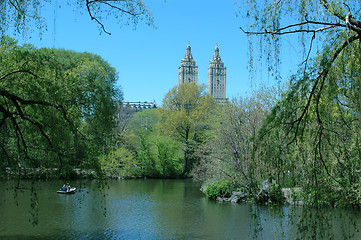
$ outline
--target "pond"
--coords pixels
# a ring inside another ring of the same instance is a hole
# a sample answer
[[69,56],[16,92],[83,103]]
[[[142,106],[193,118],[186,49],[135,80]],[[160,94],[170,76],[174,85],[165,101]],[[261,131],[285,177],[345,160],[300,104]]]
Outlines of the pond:
[[[71,182],[72,186],[77,187],[77,193],[72,195],[65,195],[55,193],[64,183],[57,181],[41,181],[33,183],[25,181],[21,183],[22,189],[14,191],[15,183],[10,181],[1,182],[5,189],[0,195],[0,239],[311,239],[361,239],[361,235],[358,231],[361,227],[361,211],[353,209],[348,210],[326,209],[317,210],[298,206],[262,206],[251,204],[218,203],[207,199],[199,190],[199,186],[191,180],[131,180],[109,181],[101,186],[95,181],[79,181]],[[35,192],[31,190],[32,186],[36,187]]]

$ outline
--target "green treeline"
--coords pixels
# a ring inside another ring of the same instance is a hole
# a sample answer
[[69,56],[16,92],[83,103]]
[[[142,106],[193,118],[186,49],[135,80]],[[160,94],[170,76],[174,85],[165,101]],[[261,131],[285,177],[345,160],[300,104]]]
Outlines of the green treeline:
[[164,99],[162,107],[156,109],[146,110],[137,113],[128,121],[124,122],[125,119],[118,119],[123,122],[118,124],[124,126],[117,132],[118,140],[117,144],[118,148],[108,154],[101,157],[102,168],[122,177],[136,177],[140,176],[170,178],[183,177],[188,176],[195,163],[199,162],[199,156],[197,156],[197,151],[200,145],[205,142],[210,128],[212,116],[215,110],[215,104],[213,99],[205,93],[203,86],[198,86],[195,84],[184,84],[170,90]]
[[[314,68],[308,74],[301,73],[292,77],[288,85],[280,89],[261,88],[248,97],[235,99],[221,105],[205,93],[205,87],[190,83],[181,84],[168,91],[160,108],[132,113],[121,105],[122,91],[116,86],[117,76],[116,70],[97,55],[54,49],[37,49],[30,45],[19,46],[14,39],[2,36],[0,48],[0,167],[3,176],[7,167],[21,174],[24,168],[56,169],[56,177],[70,178],[74,168],[96,169],[100,177],[130,178],[145,177],[169,178],[192,177],[202,183],[202,189],[208,197],[227,196],[233,191],[240,191],[246,194],[248,199],[257,201],[263,180],[269,179],[272,184],[268,194],[271,202],[282,202],[281,188],[302,189],[292,193],[292,197],[309,205],[360,206],[361,195],[360,190],[361,155],[360,138],[360,74],[360,55],[352,52],[360,50],[358,45],[343,53],[354,60],[346,64],[340,57],[324,80],[325,84],[316,86],[322,89],[322,94],[307,98],[309,92],[314,91]],[[314,66],[320,65],[328,55],[327,50],[313,61]]]

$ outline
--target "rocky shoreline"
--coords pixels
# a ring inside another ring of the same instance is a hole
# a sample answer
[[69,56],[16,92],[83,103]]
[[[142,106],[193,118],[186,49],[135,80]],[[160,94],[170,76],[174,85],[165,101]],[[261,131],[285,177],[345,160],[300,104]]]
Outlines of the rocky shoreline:
[[[284,203],[294,205],[303,205],[303,201],[299,200],[296,199],[295,196],[300,194],[301,192],[301,188],[296,187],[294,188],[281,188],[283,198],[282,199],[282,203]],[[230,196],[231,197],[224,197],[218,196],[216,199],[217,202],[229,202],[233,203],[246,202],[255,202],[255,200],[249,201],[250,197],[247,193],[240,191],[233,191]],[[271,188],[272,183],[267,180],[261,184],[260,189],[257,195],[258,202],[265,204],[270,204],[274,203],[271,200],[270,194]]]
[[[217,202],[229,202],[233,203],[248,202],[255,202],[253,201],[249,201],[249,196],[246,194],[240,191],[233,191],[230,197],[222,197],[218,196],[216,199]],[[292,196],[292,192],[296,193],[300,193],[302,189],[298,188],[292,188],[294,189],[288,188],[282,188],[282,190],[284,198],[284,203],[295,205],[303,205],[303,201],[299,200],[294,200]],[[270,203],[266,201],[265,204],[266,204]]]

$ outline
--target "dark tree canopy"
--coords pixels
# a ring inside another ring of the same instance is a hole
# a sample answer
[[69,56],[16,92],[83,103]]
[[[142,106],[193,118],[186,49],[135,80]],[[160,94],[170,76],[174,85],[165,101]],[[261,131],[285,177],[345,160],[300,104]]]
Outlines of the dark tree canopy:
[[1,134],[0,145],[1,166],[14,167],[20,166],[29,167],[62,167],[66,164],[77,166],[90,164],[100,151],[106,151],[107,143],[111,138],[115,123],[115,101],[121,101],[121,92],[116,88],[117,75],[114,69],[98,56],[87,53],[78,53],[71,51],[51,49],[37,49],[30,45],[18,46],[15,40],[7,37],[2,37],[0,43],[0,130]]

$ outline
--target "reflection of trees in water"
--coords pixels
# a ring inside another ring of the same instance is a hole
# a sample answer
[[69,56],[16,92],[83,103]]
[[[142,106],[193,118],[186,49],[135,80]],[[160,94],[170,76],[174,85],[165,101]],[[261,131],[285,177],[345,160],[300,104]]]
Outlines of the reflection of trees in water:
[[331,210],[326,208],[318,209],[312,209],[305,207],[302,208],[302,213],[297,223],[297,239],[353,239],[357,231],[356,222],[356,216],[352,214],[351,210],[340,209],[333,209]]
[[318,208],[320,209],[297,206],[262,206],[251,204],[249,209],[252,216],[251,227],[252,239],[336,239],[359,239],[361,236],[357,228],[357,221],[360,217],[359,215],[360,211],[353,209],[340,209]]

